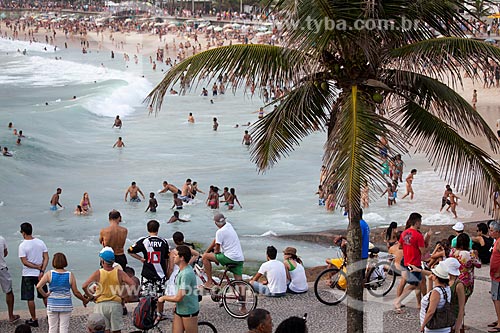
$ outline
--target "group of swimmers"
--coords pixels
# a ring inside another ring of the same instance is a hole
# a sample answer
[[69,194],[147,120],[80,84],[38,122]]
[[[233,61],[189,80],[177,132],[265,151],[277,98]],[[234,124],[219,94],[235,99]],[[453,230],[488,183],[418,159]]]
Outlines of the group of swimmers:
[[[12,130],[13,135],[17,137],[16,141],[16,145],[21,145],[21,139],[26,137],[25,136],[22,130],[19,130],[19,131],[15,128],[13,128],[13,123],[11,122],[9,122],[8,127],[9,130]],[[5,147],[1,147],[0,146],[2,155],[6,157],[12,157],[13,155],[13,153],[8,150],[8,147],[4,146]]]

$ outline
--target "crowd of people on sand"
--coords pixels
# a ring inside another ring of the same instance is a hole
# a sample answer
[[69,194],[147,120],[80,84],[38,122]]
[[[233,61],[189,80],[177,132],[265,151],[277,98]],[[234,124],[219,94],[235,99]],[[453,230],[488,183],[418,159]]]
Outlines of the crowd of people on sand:
[[[72,272],[67,270],[71,259],[61,252],[54,253],[51,260],[52,269],[49,269],[49,250],[42,240],[33,236],[33,226],[28,222],[21,223],[20,230],[23,240],[19,246],[18,253],[23,268],[21,282],[21,300],[27,302],[30,318],[16,328],[16,332],[23,332],[40,325],[35,306],[35,290],[46,306],[49,332],[68,333],[73,309],[72,293],[85,307],[90,302],[95,302],[93,312],[88,319],[89,332],[111,331],[120,332],[123,328],[123,316],[127,315],[126,303],[139,301],[140,297],[148,295],[158,297],[156,320],[173,319],[173,331],[184,332],[195,332],[199,309],[198,288],[212,289],[215,283],[212,277],[212,263],[219,265],[232,264],[228,268],[237,280],[242,280],[244,257],[238,235],[233,226],[222,213],[214,214],[215,237],[205,252],[201,253],[201,261],[208,281],[202,286],[197,285],[195,274],[191,265],[200,258],[200,254],[192,244],[184,241],[184,235],[178,231],[172,235],[173,245],[159,235],[160,223],[151,219],[145,226],[145,234],[132,244],[126,244],[129,237],[127,229],[120,225],[122,218],[120,212],[113,210],[109,212],[109,226],[100,230],[99,239],[102,248],[97,255],[100,259],[100,268],[90,274],[87,280],[80,287]],[[277,260],[278,250],[273,246],[268,246],[265,253],[266,259],[250,282],[256,292],[272,297],[282,297],[288,294],[299,294],[307,292],[308,288],[303,264],[294,247],[286,247],[283,252],[283,261]],[[17,324],[21,317],[14,313],[14,296],[11,277],[4,258],[9,254],[5,238],[0,235],[0,282],[6,297],[9,319],[12,324]],[[254,317],[262,310],[254,309],[248,317],[248,326],[252,332],[263,323]],[[127,255],[143,264],[140,279],[135,276],[135,271],[129,266]],[[173,307],[166,309],[165,302],[174,303]],[[259,282],[264,275],[267,282]]]

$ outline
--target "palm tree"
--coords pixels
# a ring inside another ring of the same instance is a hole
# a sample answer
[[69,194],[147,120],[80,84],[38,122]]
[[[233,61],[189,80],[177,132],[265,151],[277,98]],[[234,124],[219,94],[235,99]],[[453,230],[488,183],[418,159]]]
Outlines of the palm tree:
[[[424,152],[443,178],[465,194],[472,203],[486,207],[489,203],[491,190],[500,183],[500,168],[487,153],[467,140],[466,136],[484,136],[493,152],[498,152],[500,143],[487,124],[471,105],[451,88],[461,85],[463,71],[473,78],[475,63],[482,69],[487,59],[500,60],[500,50],[482,42],[463,38],[466,33],[460,28],[467,25],[460,11],[469,12],[459,0],[317,0],[279,0],[274,7],[286,23],[283,46],[263,45],[232,45],[209,50],[191,57],[171,69],[147,98],[159,111],[167,91],[179,81],[196,86],[196,80],[213,80],[221,73],[229,73],[234,89],[252,80],[258,88],[271,83],[291,89],[274,103],[279,106],[252,127],[252,158],[260,170],[266,170],[290,153],[304,137],[315,131],[324,130],[327,134],[324,150],[324,162],[328,171],[327,184],[338,184],[337,197],[345,199],[349,206],[348,247],[348,261],[353,264],[361,260],[360,201],[360,187],[366,180],[379,190],[385,181],[380,172],[379,144],[382,137],[389,141],[394,152]],[[363,332],[363,294],[362,271],[350,265],[348,274],[348,296],[347,332]],[[388,25],[373,29],[373,22]],[[358,28],[356,21],[366,23],[365,28]],[[445,38],[433,38],[440,33]]]

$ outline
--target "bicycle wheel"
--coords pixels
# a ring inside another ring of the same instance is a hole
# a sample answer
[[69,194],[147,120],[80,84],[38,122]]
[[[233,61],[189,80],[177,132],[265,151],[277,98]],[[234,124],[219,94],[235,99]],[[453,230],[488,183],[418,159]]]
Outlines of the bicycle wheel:
[[347,277],[345,273],[337,268],[330,268],[322,271],[316,279],[314,285],[314,291],[317,298],[321,303],[328,305],[336,305],[343,301],[346,297],[347,293]]
[[244,281],[238,280],[234,280],[227,284],[224,288],[222,292],[222,303],[224,307],[228,314],[234,318],[241,319],[246,318],[251,310],[255,309],[257,305],[257,297],[251,285]]
[[388,294],[395,284],[396,276],[395,272],[392,269],[391,263],[386,261],[381,261],[375,266],[370,269],[368,277],[368,282],[364,284],[366,288],[370,294],[376,297],[382,297]]
[[198,333],[217,333],[217,330],[214,325],[209,322],[203,321],[199,322],[198,323]]

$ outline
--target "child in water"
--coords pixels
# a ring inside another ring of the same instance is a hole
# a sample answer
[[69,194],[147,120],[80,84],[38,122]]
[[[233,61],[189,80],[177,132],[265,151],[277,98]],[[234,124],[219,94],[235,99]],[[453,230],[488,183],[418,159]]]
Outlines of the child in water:
[[190,220],[183,219],[179,218],[179,212],[177,211],[175,211],[172,216],[167,223],[173,223],[178,221],[181,222],[190,222]]

